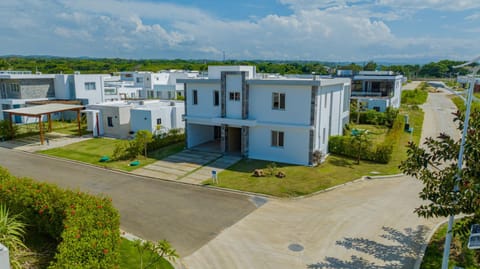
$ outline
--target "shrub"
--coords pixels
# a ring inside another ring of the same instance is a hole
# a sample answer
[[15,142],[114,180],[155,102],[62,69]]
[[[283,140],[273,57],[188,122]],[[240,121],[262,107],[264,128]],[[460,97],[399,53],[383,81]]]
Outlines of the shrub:
[[168,133],[156,135],[154,136],[152,141],[147,145],[147,149],[150,151],[162,148],[163,147],[173,144],[185,141],[185,134],[179,129],[170,129]]
[[384,125],[388,127],[391,127],[399,112],[399,110],[394,108],[388,107],[385,112],[378,112],[374,110],[369,110],[360,112],[352,111],[350,113],[350,120],[355,123],[357,119],[357,113],[360,113],[359,120],[359,124],[365,124]]
[[17,214],[21,212],[29,226],[46,233],[59,243],[54,259],[48,268],[110,268],[118,264],[119,224],[119,213],[113,206],[111,200],[105,197],[99,197],[80,192],[76,192],[61,189],[51,184],[36,182],[27,178],[17,178],[9,174],[7,170],[0,167],[0,200],[8,206],[12,213]]

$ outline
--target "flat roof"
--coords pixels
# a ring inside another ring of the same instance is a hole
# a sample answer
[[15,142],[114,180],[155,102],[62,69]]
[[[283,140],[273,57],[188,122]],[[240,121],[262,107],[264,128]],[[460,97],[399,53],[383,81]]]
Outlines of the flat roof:
[[78,105],[61,104],[57,103],[51,103],[53,104],[49,104],[27,107],[14,109],[4,110],[4,112],[8,112],[12,114],[28,116],[40,116],[40,115],[53,113],[66,111],[73,110],[80,110],[84,108],[84,106]]

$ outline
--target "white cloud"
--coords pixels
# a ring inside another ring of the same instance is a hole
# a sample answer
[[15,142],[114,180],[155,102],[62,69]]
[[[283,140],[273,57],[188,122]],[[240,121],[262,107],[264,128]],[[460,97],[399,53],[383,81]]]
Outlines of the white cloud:
[[[291,8],[291,15],[274,14],[242,20],[230,20],[220,19],[204,10],[172,4],[153,2],[140,2],[113,0],[92,1],[80,0],[74,1],[60,0],[52,1],[26,0],[21,3],[10,1],[0,2],[0,34],[9,37],[0,50],[0,54],[8,54],[31,50],[28,54],[46,54],[74,56],[84,55],[100,57],[169,58],[208,58],[221,59],[224,50],[228,58],[295,59],[345,61],[353,61],[386,57],[410,57],[415,58],[419,55],[455,55],[455,51],[471,52],[474,44],[478,39],[467,42],[446,38],[415,38],[399,37],[391,27],[390,22],[414,15],[416,10],[426,8],[446,9],[452,2],[441,0],[416,1],[412,0],[333,1],[301,0],[279,0]],[[475,1],[460,0],[458,6],[464,9],[479,6]],[[36,45],[25,45],[27,40]]]

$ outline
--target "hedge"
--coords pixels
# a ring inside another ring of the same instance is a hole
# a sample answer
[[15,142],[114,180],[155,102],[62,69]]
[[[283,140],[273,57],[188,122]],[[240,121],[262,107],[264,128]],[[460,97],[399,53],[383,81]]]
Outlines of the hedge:
[[5,169],[0,167],[0,203],[4,203],[14,213],[21,214],[27,224],[40,232],[45,232],[58,242],[57,251],[49,268],[109,268],[116,267],[118,263],[120,238],[119,229],[120,220],[118,211],[114,208],[110,199],[106,197],[100,197],[81,192],[76,192],[62,189],[52,184],[37,182],[31,179],[14,177]]
[[352,111],[350,113],[350,122],[357,122],[357,113],[360,113],[359,120],[359,124],[367,124],[384,125],[390,128],[393,124],[398,115],[399,111],[398,109],[394,109],[390,107],[388,107],[385,112],[378,112],[374,110],[369,110],[360,112]]
[[[364,143],[362,146],[362,150],[361,159],[385,164],[390,161],[393,150],[393,145],[396,144],[403,131],[404,121],[404,117],[400,115],[397,115],[392,127],[389,131],[383,142],[377,145],[372,145],[372,143]],[[358,157],[358,148],[353,146],[353,136],[333,136],[329,138],[329,152],[354,158]]]
[[171,129],[168,133],[154,136],[153,141],[147,144],[147,149],[150,151],[162,148],[166,146],[184,141],[185,141],[185,135],[181,130],[177,129]]

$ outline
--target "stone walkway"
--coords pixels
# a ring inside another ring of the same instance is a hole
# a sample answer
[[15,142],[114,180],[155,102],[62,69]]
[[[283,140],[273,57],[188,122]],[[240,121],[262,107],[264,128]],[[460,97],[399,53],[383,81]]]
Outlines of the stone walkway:
[[52,132],[46,134],[46,138],[48,138],[48,145],[46,141],[41,145],[39,136],[37,135],[1,142],[0,143],[0,147],[18,150],[28,152],[33,152],[55,148],[62,147],[70,144],[79,142],[93,138],[92,135],[76,136]]
[[191,150],[185,150],[181,152],[170,156],[164,159],[136,170],[132,171],[132,173],[140,175],[163,179],[195,184],[201,184],[202,181],[211,178],[212,170],[216,170],[218,174],[226,168],[239,161],[242,157],[236,156],[223,155],[220,153],[206,152]]

